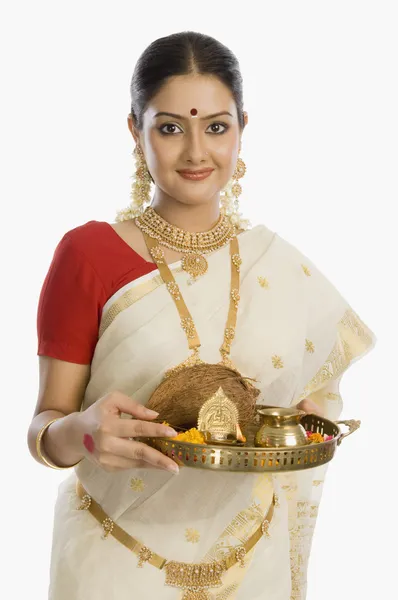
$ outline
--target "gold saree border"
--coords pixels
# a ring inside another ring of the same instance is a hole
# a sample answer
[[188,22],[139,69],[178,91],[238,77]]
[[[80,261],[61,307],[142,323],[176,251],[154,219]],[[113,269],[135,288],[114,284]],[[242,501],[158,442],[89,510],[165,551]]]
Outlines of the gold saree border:
[[[206,554],[203,560],[210,562],[223,559],[225,553],[231,545],[231,538],[235,538],[238,544],[244,544],[251,534],[251,531],[256,528],[261,521],[272,494],[275,495],[273,478],[263,472],[256,477],[252,489],[252,501],[250,505],[240,510],[225,528],[213,545]],[[224,576],[224,580],[222,586],[213,598],[216,600],[233,600],[244,580],[252,563],[254,557],[255,547],[246,555],[244,568],[237,569],[228,571]]]
[[375,341],[370,330],[350,306],[346,311],[337,325],[337,339],[328,357],[322,366],[305,387],[299,399],[299,401],[305,398],[310,394],[320,390],[325,384],[340,377],[347,369],[355,359],[361,356],[369,350],[373,346]]
[[[114,320],[122,311],[128,308],[137,302],[145,296],[158,288],[160,286],[165,284],[160,274],[159,274],[127,290],[116,300],[114,301],[106,312],[101,321],[99,332],[99,339]],[[172,270],[175,274],[183,271],[181,266]]]
[[[299,400],[309,397],[324,390],[329,403],[333,403],[338,399],[342,400],[340,394],[327,391],[331,389],[331,383],[339,380],[343,374],[354,361],[365,354],[374,346],[376,339],[374,335],[353,309],[349,307],[337,324],[337,338],[328,357],[322,366],[306,386]],[[309,501],[298,500],[296,495],[297,491],[297,474],[286,474],[282,475],[285,481],[286,498],[289,506],[289,515],[295,514],[289,518],[290,556],[292,589],[291,594],[291,600],[305,600],[307,586],[307,573],[313,535],[321,498]],[[324,480],[328,466],[327,464],[317,468],[312,480],[312,487],[318,487]]]

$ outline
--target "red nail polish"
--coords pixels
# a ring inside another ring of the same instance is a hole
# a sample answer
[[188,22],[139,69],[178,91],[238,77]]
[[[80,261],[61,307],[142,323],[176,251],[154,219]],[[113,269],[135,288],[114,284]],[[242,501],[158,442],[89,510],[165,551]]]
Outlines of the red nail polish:
[[95,446],[94,441],[91,435],[87,434],[85,434],[83,440],[83,444],[87,450],[91,453],[93,453],[95,449]]

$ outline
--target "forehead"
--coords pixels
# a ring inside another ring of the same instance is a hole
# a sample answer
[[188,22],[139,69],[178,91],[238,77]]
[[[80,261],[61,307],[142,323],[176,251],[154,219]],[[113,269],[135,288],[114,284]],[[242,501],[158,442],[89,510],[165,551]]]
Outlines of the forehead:
[[170,78],[162,87],[149,103],[147,109],[148,116],[150,117],[160,111],[167,111],[177,113],[188,117],[192,108],[198,109],[198,116],[218,112],[222,110],[227,110],[233,114],[237,115],[235,102],[232,93],[227,86],[216,77],[204,75],[184,75]]

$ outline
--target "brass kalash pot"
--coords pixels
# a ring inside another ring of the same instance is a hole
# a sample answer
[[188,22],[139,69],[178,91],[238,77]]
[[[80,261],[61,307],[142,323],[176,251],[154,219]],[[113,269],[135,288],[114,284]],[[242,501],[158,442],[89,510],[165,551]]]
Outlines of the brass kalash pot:
[[263,448],[291,447],[298,446],[303,446],[307,444],[308,440],[305,429],[300,423],[301,418],[306,414],[305,411],[292,408],[286,408],[270,407],[257,410],[261,425],[255,436],[255,446]]

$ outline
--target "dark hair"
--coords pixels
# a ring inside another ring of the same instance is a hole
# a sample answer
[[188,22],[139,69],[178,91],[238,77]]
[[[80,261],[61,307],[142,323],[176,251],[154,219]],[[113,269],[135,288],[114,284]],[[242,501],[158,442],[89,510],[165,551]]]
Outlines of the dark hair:
[[242,78],[238,61],[234,54],[222,43],[211,37],[200,33],[189,31],[184,31],[160,38],[151,43],[144,51],[137,61],[131,83],[130,91],[131,95],[131,113],[138,130],[142,129],[143,119],[143,114],[149,102],[170,77],[197,73],[198,74],[217,76],[232,92],[237,108],[239,123],[242,130],[244,126]]

